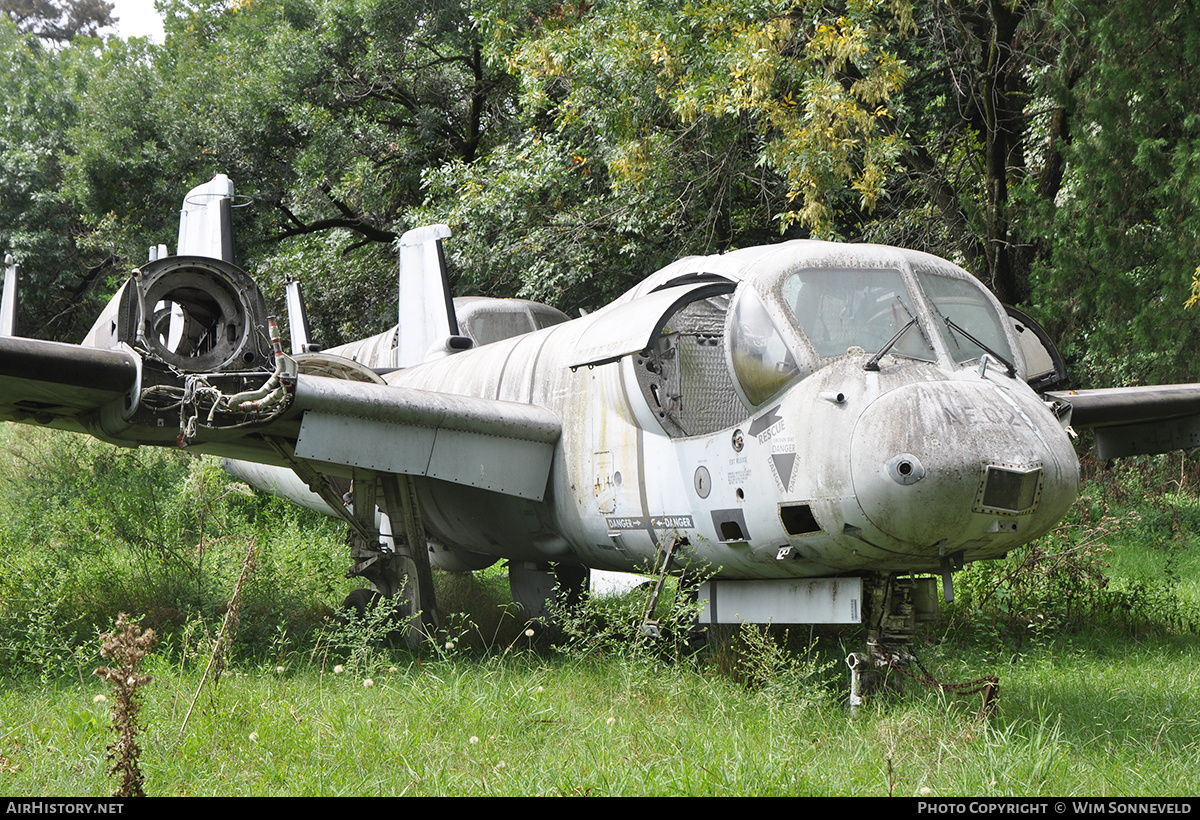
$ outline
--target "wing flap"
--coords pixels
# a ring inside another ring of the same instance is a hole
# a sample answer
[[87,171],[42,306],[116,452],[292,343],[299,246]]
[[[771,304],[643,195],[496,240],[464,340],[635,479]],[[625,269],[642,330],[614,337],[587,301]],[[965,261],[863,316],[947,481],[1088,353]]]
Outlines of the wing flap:
[[439,479],[540,501],[544,496],[556,444],[561,434],[561,422],[553,412],[530,405],[429,392],[411,388],[343,381],[301,374],[297,380],[294,409],[304,413],[294,455],[308,461]]
[[1200,447],[1200,415],[1185,417],[1141,424],[1100,427],[1095,428],[1097,455],[1102,459],[1106,459],[1137,455],[1146,455],[1171,452],[1177,450],[1189,450]]

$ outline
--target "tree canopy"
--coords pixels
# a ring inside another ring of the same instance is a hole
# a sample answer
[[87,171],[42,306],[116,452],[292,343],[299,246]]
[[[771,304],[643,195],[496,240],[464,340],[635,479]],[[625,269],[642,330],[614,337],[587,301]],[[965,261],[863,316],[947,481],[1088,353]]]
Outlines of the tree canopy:
[[456,233],[447,248],[459,292],[529,296],[569,309],[595,306],[676,257],[806,236],[899,244],[939,253],[965,266],[1006,301],[1028,308],[1058,336],[1081,382],[1194,381],[1195,316],[1182,308],[1200,260],[1197,115],[1192,90],[1200,61],[1200,20],[1182,0],[954,0],[924,5],[902,0],[572,0],[159,0],[166,17],[166,43],[86,38],[112,9],[99,0],[6,3],[0,45],[13,68],[0,82],[0,241],[28,270],[23,327],[39,335],[75,341],[118,281],[152,244],[171,240],[181,192],[221,171],[251,203],[236,212],[239,260],[273,290],[290,274],[307,279],[314,323],[328,343],[379,330],[393,317],[396,237],[427,221],[447,221]]
[[102,30],[113,25],[117,21],[111,16],[115,6],[105,0],[0,0],[0,9],[16,26],[20,32],[33,34],[40,38],[60,43],[71,42],[76,36],[97,37]]

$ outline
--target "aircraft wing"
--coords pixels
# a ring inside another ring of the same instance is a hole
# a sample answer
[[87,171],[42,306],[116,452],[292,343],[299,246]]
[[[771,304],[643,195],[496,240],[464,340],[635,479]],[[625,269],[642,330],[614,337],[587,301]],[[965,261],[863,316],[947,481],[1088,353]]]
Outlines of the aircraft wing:
[[141,360],[131,351],[95,349],[60,343],[14,337],[0,337],[0,421],[29,421],[86,433],[82,419],[123,398],[137,383]]
[[[148,400],[145,380],[166,375],[132,349],[102,349],[14,337],[0,337],[0,419],[83,432],[121,443],[174,446],[183,441],[179,419],[193,415],[199,422],[186,444],[196,451],[285,466],[295,459],[307,462],[319,472],[349,475],[356,469],[429,477],[541,501],[562,425],[555,413],[531,405],[434,393],[408,388],[300,373],[283,379],[284,400],[267,417],[235,417],[227,423],[207,423],[204,405],[191,409],[179,402],[156,406]],[[182,380],[174,395],[186,394]]]
[[1098,456],[1103,459],[1134,455],[1160,453],[1200,447],[1200,384],[1172,385],[1047,392],[1044,397],[1057,403],[1063,409],[1070,407],[1070,422],[1073,427],[1095,428]]

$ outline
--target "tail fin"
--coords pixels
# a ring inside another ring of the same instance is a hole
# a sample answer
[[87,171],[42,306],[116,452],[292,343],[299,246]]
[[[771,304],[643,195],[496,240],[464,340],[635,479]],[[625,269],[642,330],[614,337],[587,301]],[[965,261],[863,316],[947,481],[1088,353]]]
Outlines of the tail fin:
[[3,296],[0,302],[0,336],[16,336],[17,284],[19,269],[11,255],[5,255],[5,274],[3,286]]
[[232,181],[225,174],[217,174],[209,182],[194,188],[184,198],[180,219],[177,254],[211,257],[234,264],[232,224],[232,199],[234,194]]
[[[453,303],[441,242],[452,233],[447,225],[437,224],[407,231],[400,239],[399,308],[399,323],[396,367],[407,367],[426,361],[435,345],[450,349],[449,337],[459,337],[459,329]],[[452,346],[461,350],[462,343]],[[470,340],[462,339],[468,348]]]
[[321,348],[320,344],[314,344],[311,340],[311,332],[300,281],[288,278],[285,291],[291,349],[292,356],[302,353],[320,352]]

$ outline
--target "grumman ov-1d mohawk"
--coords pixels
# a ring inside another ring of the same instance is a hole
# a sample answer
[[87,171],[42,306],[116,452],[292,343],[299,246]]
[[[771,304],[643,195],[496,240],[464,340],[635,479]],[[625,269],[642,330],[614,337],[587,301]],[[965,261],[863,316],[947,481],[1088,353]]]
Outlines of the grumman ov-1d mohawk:
[[[230,180],[220,175],[185,197],[177,256],[159,247],[116,294],[80,347],[13,336],[15,293],[6,289],[0,356],[0,419],[85,432],[116,444],[178,446],[227,457],[227,468],[255,486],[341,517],[352,527],[352,571],[372,586],[347,602],[361,607],[369,594],[404,595],[429,626],[436,612],[429,566],[464,572],[507,560],[513,593],[531,617],[541,615],[556,590],[582,590],[591,570],[703,574],[701,622],[867,623],[871,649],[851,664],[881,663],[935,607],[935,573],[951,598],[953,572],[969,561],[996,559],[1055,526],[1078,494],[1079,470],[1068,426],[1096,426],[1101,458],[1200,445],[1200,389],[1198,385],[1044,393],[1064,380],[1063,362],[1042,330],[1021,313],[1003,308],[971,275],[939,257],[893,247],[798,241],[676,261],[601,310],[571,321],[553,308],[516,300],[451,300],[441,247],[444,225],[412,230],[401,239],[399,325],[375,337],[324,351],[310,343],[297,283],[289,287],[291,355],[285,355],[260,291],[232,259]],[[16,267],[9,263],[6,286],[15,286]]]

